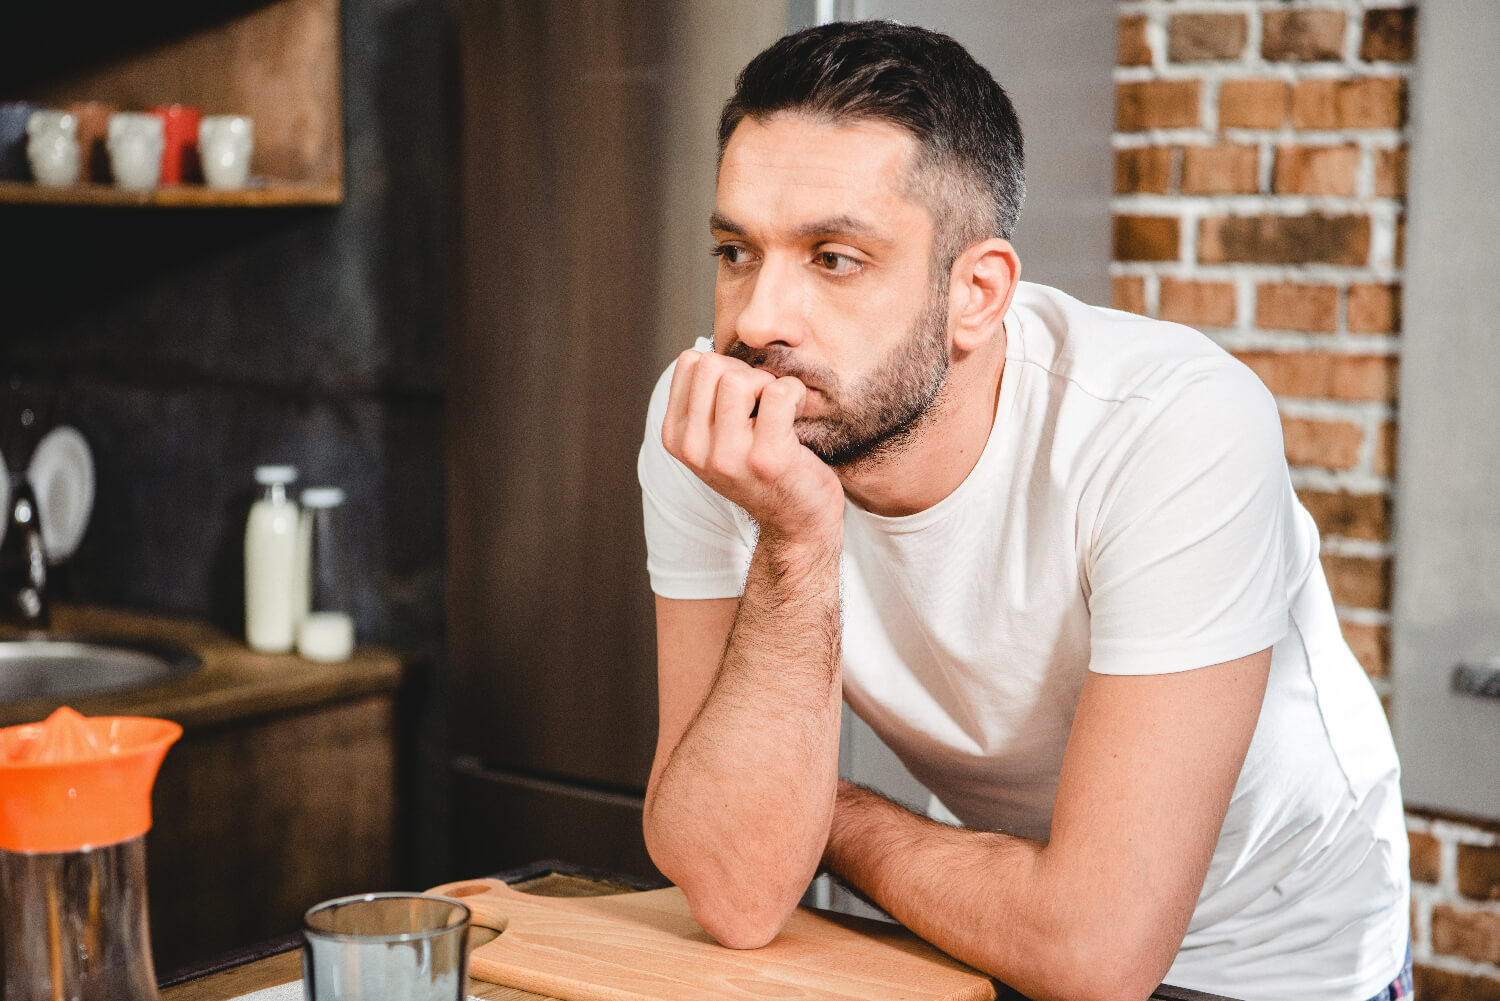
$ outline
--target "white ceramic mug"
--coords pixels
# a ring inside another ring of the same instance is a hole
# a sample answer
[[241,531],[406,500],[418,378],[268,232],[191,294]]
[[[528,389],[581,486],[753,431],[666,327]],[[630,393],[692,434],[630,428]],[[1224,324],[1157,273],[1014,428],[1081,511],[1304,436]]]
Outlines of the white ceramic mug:
[[27,123],[27,153],[33,177],[39,185],[53,187],[69,186],[77,182],[80,171],[80,152],[77,137],[77,118],[69,112],[53,110],[42,110],[31,113]]
[[247,183],[254,143],[253,122],[249,117],[240,115],[210,115],[202,118],[199,127],[199,151],[202,168],[207,185],[216,189],[235,189],[244,187]]
[[133,190],[149,190],[157,186],[160,176],[164,143],[164,131],[162,119],[149,113],[123,112],[110,116],[106,145],[109,153],[111,168],[117,187]]

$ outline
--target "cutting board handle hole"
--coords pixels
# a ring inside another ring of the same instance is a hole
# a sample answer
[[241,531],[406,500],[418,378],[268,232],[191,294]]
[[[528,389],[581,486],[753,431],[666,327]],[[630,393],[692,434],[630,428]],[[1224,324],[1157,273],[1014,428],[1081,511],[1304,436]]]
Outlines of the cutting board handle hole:
[[459,898],[481,894],[488,892],[489,887],[483,884],[470,884],[449,889],[443,891],[443,895],[454,898]]

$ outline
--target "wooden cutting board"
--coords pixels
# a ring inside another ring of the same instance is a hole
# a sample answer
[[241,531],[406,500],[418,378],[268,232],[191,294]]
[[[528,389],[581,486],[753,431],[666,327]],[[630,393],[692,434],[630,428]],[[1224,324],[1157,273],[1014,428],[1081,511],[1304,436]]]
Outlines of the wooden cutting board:
[[852,1001],[992,1001],[997,995],[992,980],[942,953],[897,925],[798,909],[775,941],[758,950],[733,950],[720,946],[692,919],[684,894],[676,888],[594,897],[545,897],[518,892],[499,880],[458,881],[429,891],[461,899],[473,911],[473,924],[500,929],[501,935],[472,952],[470,974],[480,979],[569,1001],[810,1001],[814,999],[848,999]]

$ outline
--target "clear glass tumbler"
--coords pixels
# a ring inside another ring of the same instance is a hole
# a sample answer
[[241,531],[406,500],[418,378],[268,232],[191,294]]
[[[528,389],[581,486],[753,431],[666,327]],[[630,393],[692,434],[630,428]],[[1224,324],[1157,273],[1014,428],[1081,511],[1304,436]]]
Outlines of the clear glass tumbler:
[[375,893],[334,899],[315,906],[304,915],[304,984],[307,1001],[464,1001],[467,985],[467,930],[471,912],[465,905],[449,898],[412,893]]

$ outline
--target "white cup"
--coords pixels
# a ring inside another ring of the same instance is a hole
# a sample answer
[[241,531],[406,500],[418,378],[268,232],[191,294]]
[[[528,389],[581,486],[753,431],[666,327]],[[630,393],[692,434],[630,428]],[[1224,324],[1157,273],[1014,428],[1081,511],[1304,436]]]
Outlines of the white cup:
[[161,118],[153,114],[137,112],[122,112],[110,116],[106,143],[109,153],[112,173],[117,187],[133,190],[150,190],[157,186],[160,176],[164,143],[164,127]]
[[199,127],[198,145],[201,163],[207,186],[217,189],[242,189],[247,183],[254,143],[253,122],[249,117],[238,115],[210,115],[202,118]]
[[50,187],[69,186],[77,182],[80,171],[80,152],[77,137],[77,118],[69,112],[52,110],[42,110],[31,113],[27,123],[27,152],[32,174],[38,184]]

